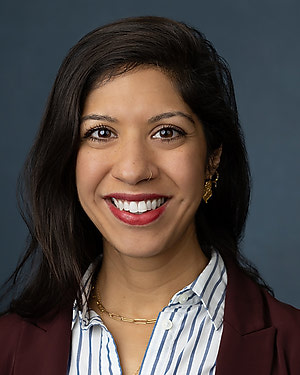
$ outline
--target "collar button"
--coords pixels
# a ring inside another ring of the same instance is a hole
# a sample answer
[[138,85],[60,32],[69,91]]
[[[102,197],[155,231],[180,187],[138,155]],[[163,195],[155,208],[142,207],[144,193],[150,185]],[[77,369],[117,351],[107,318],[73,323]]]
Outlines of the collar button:
[[188,299],[188,293],[183,293],[178,297],[178,301],[180,304],[184,304]]
[[171,329],[173,325],[172,321],[171,321],[168,319],[164,321],[162,325],[164,326],[162,327],[166,330],[170,330]]

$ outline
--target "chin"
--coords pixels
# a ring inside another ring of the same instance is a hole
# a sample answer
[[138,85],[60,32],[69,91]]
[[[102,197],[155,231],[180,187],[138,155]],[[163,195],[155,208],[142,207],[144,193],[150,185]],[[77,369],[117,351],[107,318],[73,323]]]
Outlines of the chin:
[[156,243],[151,239],[147,241],[144,236],[143,240],[138,240],[135,238],[131,240],[127,238],[127,240],[120,243],[116,243],[116,241],[109,242],[105,241],[107,246],[105,246],[109,252],[112,248],[120,255],[135,258],[142,258],[144,259],[154,257],[164,252],[164,247],[161,240],[160,243]]

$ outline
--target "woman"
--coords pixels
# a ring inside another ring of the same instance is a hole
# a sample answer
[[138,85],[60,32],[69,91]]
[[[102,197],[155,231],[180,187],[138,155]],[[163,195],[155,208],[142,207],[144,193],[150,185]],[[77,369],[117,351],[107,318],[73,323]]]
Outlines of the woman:
[[122,20],[100,28],[88,34],[72,48],[59,70],[37,138],[26,164],[22,192],[31,238],[27,253],[12,277],[16,284],[29,263],[32,267],[31,276],[24,290],[14,298],[6,315],[1,318],[1,347],[0,362],[1,374],[107,374],[299,374],[300,312],[273,299],[254,267],[249,265],[239,252],[239,245],[246,219],[249,199],[249,174],[246,153],[238,119],[231,77],[226,65],[202,34],[184,24],[157,17],[142,17]]

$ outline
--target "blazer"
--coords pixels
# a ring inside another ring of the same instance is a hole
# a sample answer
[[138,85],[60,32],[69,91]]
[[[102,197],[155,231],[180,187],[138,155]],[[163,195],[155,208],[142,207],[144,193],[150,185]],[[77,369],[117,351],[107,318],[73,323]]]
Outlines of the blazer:
[[[216,366],[216,375],[300,375],[300,311],[289,305],[279,302],[245,275],[232,261],[225,261],[228,275],[228,282],[226,294],[223,331]],[[4,315],[0,320],[0,375],[66,375],[71,342],[71,322],[72,312],[70,308],[53,315],[49,315],[37,321],[25,319],[15,314]]]

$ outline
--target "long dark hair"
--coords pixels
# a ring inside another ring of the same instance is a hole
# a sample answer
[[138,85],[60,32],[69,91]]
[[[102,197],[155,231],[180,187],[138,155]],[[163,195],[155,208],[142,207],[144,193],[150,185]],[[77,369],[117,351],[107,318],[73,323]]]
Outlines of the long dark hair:
[[219,170],[220,178],[217,189],[208,204],[201,203],[196,216],[198,240],[202,249],[208,256],[213,246],[219,250],[222,256],[233,258],[241,268],[256,281],[263,284],[257,272],[240,254],[239,247],[247,215],[250,194],[249,171],[243,137],[240,128],[231,76],[226,63],[217,53],[211,43],[198,31],[182,23],[159,17],[140,17],[126,19],[98,28],[85,36],[72,48],[62,64],[51,92],[38,135],[26,162],[19,186],[20,202],[23,216],[28,226],[30,236],[27,251],[10,280],[14,286],[18,285],[26,268],[30,267],[30,276],[25,287],[11,302],[9,311],[25,316],[40,316],[49,311],[72,303],[76,297],[81,305],[78,293],[83,273],[87,267],[102,251],[102,236],[80,206],[77,195],[75,180],[75,164],[80,141],[79,132],[82,107],[89,92],[97,83],[140,66],[154,66],[163,70],[175,83],[183,99],[203,123],[209,154],[222,145],[222,154]]

